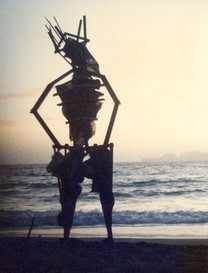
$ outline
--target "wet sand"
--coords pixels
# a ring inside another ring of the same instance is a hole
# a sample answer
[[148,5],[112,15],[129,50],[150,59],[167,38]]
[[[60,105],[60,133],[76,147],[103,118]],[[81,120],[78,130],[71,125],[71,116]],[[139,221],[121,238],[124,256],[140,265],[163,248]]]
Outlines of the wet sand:
[[68,272],[85,273],[100,273],[104,272],[109,273],[134,273],[138,272],[147,273],[208,273],[208,244],[207,240],[188,239],[184,240],[164,239],[127,239],[129,238],[116,239],[113,245],[105,242],[100,238],[87,239],[83,238],[73,238],[68,241],[63,243],[60,238],[44,237],[30,237],[28,240],[24,237],[0,237],[0,273],[26,273],[33,272],[64,273]]

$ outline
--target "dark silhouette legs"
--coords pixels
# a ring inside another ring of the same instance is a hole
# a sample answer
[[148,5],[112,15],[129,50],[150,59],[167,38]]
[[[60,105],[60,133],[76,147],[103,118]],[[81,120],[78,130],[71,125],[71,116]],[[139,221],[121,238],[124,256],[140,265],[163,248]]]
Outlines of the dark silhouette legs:
[[114,197],[112,191],[106,192],[102,191],[99,191],[100,199],[102,207],[102,209],[104,217],[106,227],[107,231],[107,238],[111,241],[113,240],[112,227],[112,212],[114,204]]

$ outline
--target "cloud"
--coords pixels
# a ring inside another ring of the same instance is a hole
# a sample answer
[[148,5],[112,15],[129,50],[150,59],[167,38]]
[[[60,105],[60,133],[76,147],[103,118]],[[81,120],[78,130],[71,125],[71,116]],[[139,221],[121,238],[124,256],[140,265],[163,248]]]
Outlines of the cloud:
[[33,96],[37,95],[37,92],[27,92],[17,93],[7,92],[9,93],[1,94],[0,95],[0,100],[7,100],[22,99],[26,99],[31,97],[35,97]]
[[10,120],[4,121],[5,120],[0,120],[0,129],[15,129],[13,128],[17,127],[17,123],[14,121]]
[[0,120],[0,130],[2,130],[2,132],[20,129],[25,129],[32,128],[34,127],[32,123],[30,123],[25,120],[23,121],[24,120],[18,121],[13,120],[9,119],[11,120]]

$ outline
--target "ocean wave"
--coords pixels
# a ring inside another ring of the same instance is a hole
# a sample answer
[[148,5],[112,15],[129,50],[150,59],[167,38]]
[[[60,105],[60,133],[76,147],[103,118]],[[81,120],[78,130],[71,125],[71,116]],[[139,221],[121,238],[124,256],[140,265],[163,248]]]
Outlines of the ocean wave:
[[116,197],[127,198],[133,197],[133,194],[132,193],[122,192],[114,192],[114,196]]
[[58,186],[57,182],[56,184],[52,183],[45,183],[37,182],[35,183],[31,183],[28,187],[28,188],[33,189],[33,188],[36,189],[50,189],[52,187],[57,188]]
[[[117,225],[125,225],[148,224],[201,224],[208,223],[208,212],[200,211],[195,211],[193,212],[187,211],[167,212],[149,211],[113,211],[113,224]],[[0,224],[1,228],[15,228],[26,227],[30,226],[31,221],[34,216],[35,218],[35,227],[54,227],[58,226],[57,221],[57,216],[60,211],[58,210],[54,210],[43,212],[34,212],[30,210],[25,211],[14,211],[12,212],[0,211]],[[104,224],[104,220],[103,215],[101,210],[95,210],[85,211],[81,210],[75,212],[74,219],[74,226],[86,226],[100,225]]]

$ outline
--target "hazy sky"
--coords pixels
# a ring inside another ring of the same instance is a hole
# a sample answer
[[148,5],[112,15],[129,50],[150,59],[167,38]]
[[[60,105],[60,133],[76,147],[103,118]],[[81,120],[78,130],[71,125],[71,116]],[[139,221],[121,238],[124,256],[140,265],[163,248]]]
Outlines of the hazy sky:
[[[179,0],[76,0],[0,0],[0,52],[1,62],[0,73],[1,77],[0,96],[0,163],[44,163],[49,161],[52,153],[51,141],[30,111],[47,84],[71,68],[59,55],[55,55],[53,46],[47,34],[44,15],[53,22],[53,15],[57,18],[63,30],[72,33],[77,33],[78,22],[83,15],[87,15],[87,31],[90,41],[88,48],[99,64],[101,73],[105,74],[121,102],[111,140],[115,144],[114,161],[137,161],[144,157],[160,156],[165,153],[174,153],[179,154],[190,151],[201,151],[208,152],[208,0]],[[54,89],[47,100],[41,107],[40,112],[62,144],[68,142],[68,128],[57,104],[57,98],[52,96]],[[106,120],[111,115],[112,104],[106,93],[106,100],[98,116],[96,136],[92,138],[91,143],[102,143],[107,125]]]

